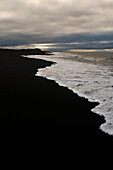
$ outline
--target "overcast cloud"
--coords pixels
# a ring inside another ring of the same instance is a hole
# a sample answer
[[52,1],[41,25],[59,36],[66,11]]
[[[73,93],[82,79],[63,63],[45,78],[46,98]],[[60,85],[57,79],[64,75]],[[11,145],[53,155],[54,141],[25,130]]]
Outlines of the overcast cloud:
[[106,32],[113,31],[113,0],[4,0],[0,0],[1,1],[0,6],[0,35],[1,39],[5,40],[6,42],[8,37],[12,38],[12,39],[19,36],[19,35],[24,38],[26,35],[39,37],[43,39],[47,39],[47,37],[52,37],[56,36],[65,35],[88,32],[101,32],[105,31]]

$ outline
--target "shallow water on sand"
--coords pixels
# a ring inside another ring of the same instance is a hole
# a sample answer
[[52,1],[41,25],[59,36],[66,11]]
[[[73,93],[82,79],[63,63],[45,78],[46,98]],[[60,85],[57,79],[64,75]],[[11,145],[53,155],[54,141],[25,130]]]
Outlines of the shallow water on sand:
[[27,57],[32,58],[42,59],[55,62],[51,67],[47,67],[42,69],[39,69],[35,76],[40,76],[45,77],[49,79],[55,80],[59,85],[68,87],[70,89],[75,93],[76,93],[80,96],[87,98],[90,101],[95,101],[101,103],[93,109],[91,110],[94,112],[101,115],[104,115],[106,122],[100,126],[100,129],[107,133],[111,135],[113,135],[113,53],[111,52],[55,52],[54,55],[47,56],[47,55],[42,56],[42,55],[31,56],[27,56]]

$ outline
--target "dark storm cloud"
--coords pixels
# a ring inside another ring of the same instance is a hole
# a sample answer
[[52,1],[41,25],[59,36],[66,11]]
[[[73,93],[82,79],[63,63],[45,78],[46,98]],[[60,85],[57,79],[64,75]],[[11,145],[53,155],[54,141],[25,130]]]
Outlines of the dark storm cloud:
[[31,37],[31,41],[33,39],[35,40],[38,36],[41,42],[41,38],[46,40],[48,37],[53,38],[56,36],[66,35],[70,34],[85,33],[92,32],[113,31],[113,24],[112,20],[113,14],[113,1],[111,0],[94,0],[96,1],[90,0],[26,0],[5,0],[0,3],[0,36],[2,40],[6,41],[6,37],[13,40],[23,38],[23,41],[28,40],[28,37]]

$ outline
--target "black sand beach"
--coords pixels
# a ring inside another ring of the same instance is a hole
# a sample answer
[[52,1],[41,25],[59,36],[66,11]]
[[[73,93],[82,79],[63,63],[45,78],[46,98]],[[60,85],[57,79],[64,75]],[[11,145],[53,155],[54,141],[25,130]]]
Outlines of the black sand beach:
[[0,136],[1,140],[8,139],[18,140],[25,141],[45,141],[43,142],[51,141],[55,142],[70,141],[75,143],[78,147],[87,149],[100,151],[111,150],[112,152],[112,147],[113,137],[99,130],[99,126],[105,121],[103,117],[91,112],[91,109],[99,103],[92,103],[85,99],[78,96],[71,91],[64,87],[61,87],[53,81],[51,81],[41,77],[36,77],[35,74],[38,68],[43,68],[46,66],[51,66],[52,62],[49,62],[41,60],[24,58],[20,55],[40,54],[44,54],[47,52],[43,52],[37,49],[31,50],[6,50],[0,49]]

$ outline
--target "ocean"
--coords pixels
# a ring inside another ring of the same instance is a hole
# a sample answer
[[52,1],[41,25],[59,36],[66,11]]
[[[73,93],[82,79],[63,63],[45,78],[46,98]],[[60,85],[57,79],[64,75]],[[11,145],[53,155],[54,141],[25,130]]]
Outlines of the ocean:
[[88,99],[89,101],[93,102],[97,102],[99,103],[96,107],[92,109],[92,113],[93,112],[97,114],[102,115],[105,117],[105,123],[100,125],[100,129],[106,133],[110,134],[108,135],[113,135],[113,52],[105,51],[100,51],[96,50],[94,51],[88,50],[84,51],[76,50],[70,50],[72,51],[60,52],[53,52],[53,55],[38,55],[28,56],[26,57],[41,59],[54,62],[54,64],[49,67],[37,70],[36,76],[41,76],[46,78],[50,80],[53,80],[61,86],[67,87],[75,93],[79,94],[78,95]]

